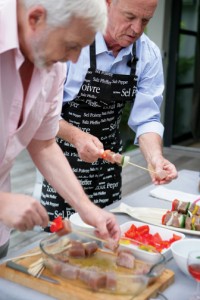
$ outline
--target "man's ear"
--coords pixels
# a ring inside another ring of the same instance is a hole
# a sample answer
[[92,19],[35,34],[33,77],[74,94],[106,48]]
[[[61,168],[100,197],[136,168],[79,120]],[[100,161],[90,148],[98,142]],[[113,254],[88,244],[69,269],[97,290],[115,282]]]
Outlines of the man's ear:
[[113,0],[106,0],[107,6],[111,6],[110,5],[112,1]]
[[37,29],[37,27],[44,23],[45,23],[47,14],[46,15],[46,10],[41,6],[35,6],[29,10],[28,20],[29,24],[33,31]]

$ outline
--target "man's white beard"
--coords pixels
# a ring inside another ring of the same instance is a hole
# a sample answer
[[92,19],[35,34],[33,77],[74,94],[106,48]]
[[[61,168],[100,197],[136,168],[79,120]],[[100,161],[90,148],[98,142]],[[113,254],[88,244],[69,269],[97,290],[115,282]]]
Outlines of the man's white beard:
[[49,69],[50,66],[46,65],[45,55],[45,51],[43,51],[47,38],[49,31],[45,30],[45,32],[36,39],[31,42],[32,53],[33,53],[34,64],[37,68],[42,69]]
[[47,67],[45,63],[45,60],[41,57],[38,56],[37,58],[37,55],[34,55],[34,64],[37,68],[42,69],[48,68]]

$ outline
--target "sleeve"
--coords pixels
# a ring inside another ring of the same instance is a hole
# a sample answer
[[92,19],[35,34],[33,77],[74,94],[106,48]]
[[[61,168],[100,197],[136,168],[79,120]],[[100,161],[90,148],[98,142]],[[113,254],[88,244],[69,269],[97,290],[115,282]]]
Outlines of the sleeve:
[[56,69],[54,78],[52,86],[50,91],[46,99],[46,103],[44,103],[48,105],[48,108],[45,114],[40,126],[37,131],[34,137],[34,139],[44,140],[54,138],[56,135],[59,129],[59,123],[62,106],[63,96],[63,87],[66,76],[66,65],[62,63],[63,64],[59,63]]
[[138,137],[143,134],[149,132],[153,132],[158,134],[162,137],[163,136],[164,128],[160,121],[160,109],[162,102],[163,98],[164,82],[163,73],[162,60],[159,48],[152,42],[148,39],[148,43],[141,43],[142,54],[139,57],[139,69],[137,91],[135,101],[130,114],[128,122],[129,127],[136,133],[134,144],[138,144]]

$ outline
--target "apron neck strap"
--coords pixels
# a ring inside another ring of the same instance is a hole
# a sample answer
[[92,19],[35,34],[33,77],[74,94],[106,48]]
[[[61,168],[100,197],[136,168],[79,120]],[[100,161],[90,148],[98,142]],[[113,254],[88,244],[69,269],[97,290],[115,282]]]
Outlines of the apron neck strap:
[[132,56],[130,62],[129,61],[127,65],[131,67],[130,75],[131,73],[131,75],[135,75],[136,71],[136,66],[138,59],[136,55],[136,41],[133,45],[132,50]]
[[96,44],[94,39],[94,42],[91,44],[90,49],[90,67],[96,70]]

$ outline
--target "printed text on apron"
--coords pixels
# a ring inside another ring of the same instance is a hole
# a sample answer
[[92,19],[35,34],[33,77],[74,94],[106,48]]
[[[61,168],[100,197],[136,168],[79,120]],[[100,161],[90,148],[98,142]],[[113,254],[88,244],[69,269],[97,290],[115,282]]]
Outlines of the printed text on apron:
[[[63,119],[78,127],[82,130],[98,137],[103,144],[105,150],[110,149],[115,152],[122,153],[122,142],[120,137],[119,126],[123,109],[126,101],[134,102],[137,85],[136,66],[137,61],[136,52],[136,44],[133,45],[132,56],[130,63],[131,70],[129,75],[107,73],[96,69],[96,52],[94,43],[90,48],[90,68],[89,68],[84,81],[76,98],[63,106],[62,115]],[[102,208],[110,204],[121,199],[121,167],[109,163],[101,159],[93,163],[87,163],[81,160],[78,156],[75,147],[71,144],[57,137],[58,143],[85,191],[93,202]],[[74,211],[44,179],[42,190],[41,202],[47,210],[51,221],[59,215],[69,218]]]

